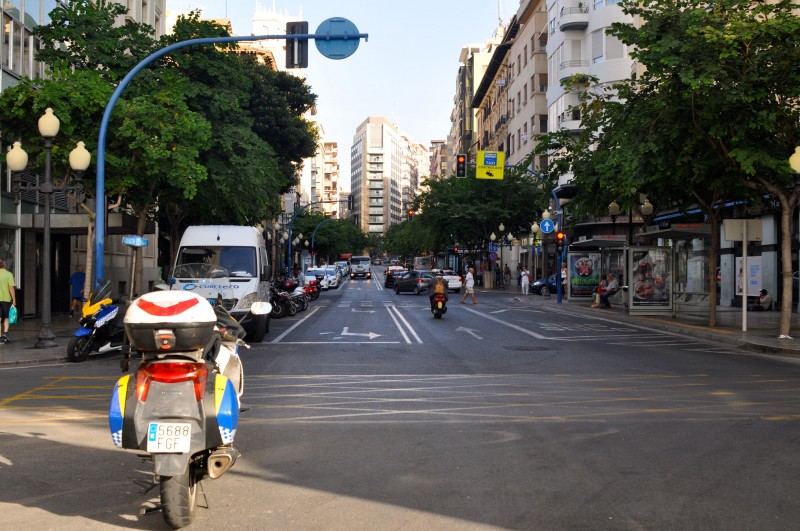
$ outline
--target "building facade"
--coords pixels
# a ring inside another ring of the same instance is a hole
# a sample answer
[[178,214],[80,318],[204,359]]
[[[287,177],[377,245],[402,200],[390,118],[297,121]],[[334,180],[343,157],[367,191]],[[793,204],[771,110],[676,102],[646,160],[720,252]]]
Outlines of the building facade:
[[425,147],[412,141],[407,135],[402,134],[394,124],[383,116],[370,116],[357,127],[351,150],[351,196],[356,224],[367,234],[383,234],[392,225],[406,219],[405,212],[415,197],[421,180],[427,173],[429,155]]

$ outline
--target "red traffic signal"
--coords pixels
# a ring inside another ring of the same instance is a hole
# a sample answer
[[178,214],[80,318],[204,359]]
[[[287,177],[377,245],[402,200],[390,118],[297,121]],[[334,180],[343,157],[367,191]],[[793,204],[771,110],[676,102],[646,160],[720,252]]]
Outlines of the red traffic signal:
[[466,154],[458,154],[456,157],[456,177],[461,178],[465,178],[467,174],[467,158]]
[[565,241],[566,241],[566,236],[564,232],[562,231],[557,231],[556,236],[555,234],[556,239],[556,243],[557,249],[559,252],[563,249]]
[[413,219],[414,211],[412,210],[408,210],[407,213],[407,220],[410,221]]

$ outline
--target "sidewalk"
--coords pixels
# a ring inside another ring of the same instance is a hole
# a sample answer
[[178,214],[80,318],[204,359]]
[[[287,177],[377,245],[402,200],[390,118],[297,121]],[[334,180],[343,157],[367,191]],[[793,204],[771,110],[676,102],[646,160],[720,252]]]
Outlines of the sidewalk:
[[77,313],[75,318],[70,318],[69,314],[52,315],[51,328],[56,337],[55,342],[58,346],[50,348],[36,348],[37,337],[41,329],[41,319],[37,318],[22,319],[9,327],[9,343],[0,344],[0,366],[33,364],[47,362],[63,362],[67,360],[66,354],[68,342],[79,325]]
[[[540,307],[577,313],[641,327],[663,330],[732,345],[757,353],[800,357],[800,314],[793,313],[790,335],[795,339],[778,339],[780,312],[747,312],[747,332],[742,331],[742,309],[717,306],[717,327],[707,327],[707,318],[696,314],[684,314],[673,318],[669,316],[632,316],[626,313],[620,304],[609,310],[592,309],[590,301],[570,302],[565,299],[558,305],[556,295],[545,297],[535,295],[521,296],[518,288],[510,286],[504,289],[489,289],[477,288],[476,295],[479,301],[491,302],[495,305],[507,303],[510,307],[517,306]],[[68,343],[78,325],[78,318],[71,319],[68,314],[53,316],[51,325],[56,337],[57,346],[52,348],[36,348],[37,336],[41,329],[41,320],[37,318],[24,319],[11,326],[9,333],[10,343],[0,344],[0,366],[66,362],[66,351]],[[451,294],[450,300],[457,303],[459,295]]]

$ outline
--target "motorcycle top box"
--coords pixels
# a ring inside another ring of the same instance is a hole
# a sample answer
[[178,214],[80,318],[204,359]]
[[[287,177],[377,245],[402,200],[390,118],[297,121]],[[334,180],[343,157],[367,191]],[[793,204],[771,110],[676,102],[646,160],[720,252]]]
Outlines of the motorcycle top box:
[[143,295],[131,304],[124,318],[126,332],[131,344],[140,352],[196,351],[205,347],[213,337],[216,315],[210,303],[199,295],[186,291],[158,291]]

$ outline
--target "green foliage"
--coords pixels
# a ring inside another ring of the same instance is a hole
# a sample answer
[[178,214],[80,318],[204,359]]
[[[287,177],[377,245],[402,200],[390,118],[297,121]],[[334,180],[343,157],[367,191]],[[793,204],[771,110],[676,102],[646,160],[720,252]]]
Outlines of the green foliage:
[[46,64],[59,76],[67,75],[72,70],[94,70],[109,82],[118,82],[137,64],[155,50],[154,31],[148,24],[130,23],[114,27],[115,18],[127,13],[127,8],[121,4],[105,0],[73,0],[65,7],[58,6],[49,13],[51,23],[34,27],[33,34],[41,39],[45,44],[37,53],[36,58]]
[[386,234],[392,245],[396,244],[408,250],[399,254],[414,254],[408,247],[417,241],[416,250],[444,251],[447,246],[457,242],[474,254],[484,248],[491,232],[497,232],[501,222],[511,234],[519,235],[530,232],[530,225],[540,211],[548,205],[550,192],[556,183],[546,174],[533,174],[526,169],[530,165],[527,159],[514,168],[506,168],[504,180],[458,179],[454,177],[438,180],[425,180],[428,190],[418,197],[415,209],[418,213],[412,222],[406,222],[400,225],[410,225],[407,229],[396,229],[405,233],[402,239],[393,234]]
[[318,135],[312,124],[302,116],[316,104],[316,96],[312,93],[304,80],[285,72],[276,72],[267,66],[258,62],[254,58],[247,56],[241,58],[245,73],[253,83],[248,104],[249,111],[254,120],[253,132],[275,149],[278,157],[277,163],[285,181],[280,192],[287,192],[297,184],[297,167],[303,159],[315,155],[318,139]]
[[331,263],[337,260],[339,255],[348,253],[359,254],[368,247],[368,239],[351,220],[335,219],[326,216],[318,211],[298,215],[293,225],[292,237],[303,236],[301,245],[305,248],[304,243],[306,239],[311,244],[313,238],[313,249],[316,253],[318,263]]

